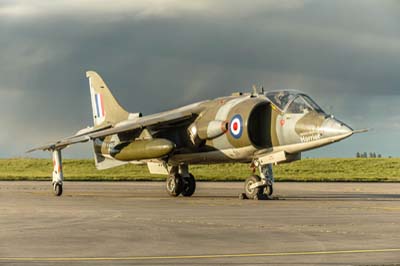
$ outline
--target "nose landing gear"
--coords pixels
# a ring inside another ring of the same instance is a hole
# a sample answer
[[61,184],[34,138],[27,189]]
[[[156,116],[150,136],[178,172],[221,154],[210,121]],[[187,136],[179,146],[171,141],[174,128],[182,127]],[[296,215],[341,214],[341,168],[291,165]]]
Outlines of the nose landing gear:
[[274,177],[273,178],[272,164],[268,164],[266,165],[258,165],[260,176],[256,175],[253,175],[247,178],[244,185],[244,190],[245,192],[239,195],[239,199],[245,199],[264,200],[272,198]]
[[261,178],[259,176],[255,175],[252,176],[248,177],[245,182],[244,188],[245,194],[248,199],[261,198],[261,197],[264,193],[264,187],[260,187],[256,185],[261,182]]

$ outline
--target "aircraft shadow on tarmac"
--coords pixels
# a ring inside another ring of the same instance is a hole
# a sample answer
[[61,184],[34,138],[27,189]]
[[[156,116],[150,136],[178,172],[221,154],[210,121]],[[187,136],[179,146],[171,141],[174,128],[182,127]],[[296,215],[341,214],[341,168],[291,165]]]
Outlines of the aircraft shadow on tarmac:
[[[308,194],[310,195],[302,194],[277,194],[274,196],[260,200],[269,202],[274,201],[349,201],[353,200],[360,201],[369,201],[373,200],[378,201],[400,201],[400,194],[390,194],[360,193],[325,193],[323,194]],[[182,197],[173,198],[165,196],[161,193],[154,193],[154,195],[143,195],[139,193],[132,193],[127,192],[123,193],[91,192],[88,193],[81,191],[70,194],[66,194],[65,197],[88,197],[111,198],[141,198],[170,200],[187,201],[194,201],[203,199],[241,200],[245,201],[248,199],[240,199],[240,195],[231,194],[231,195],[226,194],[222,195],[210,192],[205,195],[200,193],[191,198],[180,198]]]
[[[275,194],[277,195],[263,200],[264,201],[278,201],[291,200],[289,201],[302,200],[300,201],[308,200],[312,201],[316,200],[321,201],[339,201],[348,200],[367,201],[371,200],[388,201],[395,201],[400,200],[400,194],[387,194],[379,193],[381,194],[371,193],[326,193],[322,194],[313,194],[309,195],[303,194],[294,194],[290,195],[286,194]],[[201,198],[206,199],[206,198],[213,199],[234,199],[239,197],[237,196],[220,195],[214,194],[216,195],[198,195],[192,198],[197,199]]]
[[331,201],[336,200],[350,200],[354,199],[359,200],[381,200],[385,201],[396,200],[400,199],[400,194],[379,194],[367,193],[363,194],[355,193],[344,194],[338,193],[331,193],[333,194],[313,195],[299,195],[281,196],[277,195],[277,199],[282,200],[327,200]]

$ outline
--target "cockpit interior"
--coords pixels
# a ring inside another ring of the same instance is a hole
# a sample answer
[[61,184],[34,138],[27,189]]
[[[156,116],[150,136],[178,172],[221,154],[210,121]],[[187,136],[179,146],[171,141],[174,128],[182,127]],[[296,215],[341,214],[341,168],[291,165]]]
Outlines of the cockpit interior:
[[306,94],[296,91],[286,90],[281,91],[272,91],[265,94],[268,99],[283,113],[291,113],[295,114],[306,113],[313,111],[318,113],[325,114],[325,113],[319,105],[308,96]]

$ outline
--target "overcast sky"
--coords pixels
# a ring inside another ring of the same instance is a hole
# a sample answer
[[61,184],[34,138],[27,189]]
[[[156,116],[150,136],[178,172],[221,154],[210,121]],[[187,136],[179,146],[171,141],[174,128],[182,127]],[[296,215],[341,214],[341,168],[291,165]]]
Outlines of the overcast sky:
[[[24,156],[27,149],[74,133],[81,128],[92,125],[89,92],[85,71],[90,69],[100,73],[121,103],[129,111],[150,114],[198,101],[226,95],[239,90],[250,91],[252,84],[262,85],[267,89],[297,89],[306,92],[327,111],[357,129],[373,128],[368,134],[356,135],[342,142],[305,154],[314,157],[353,157],[357,151],[373,151],[388,156],[400,156],[400,1],[390,1],[270,0],[250,1],[218,0],[188,1],[166,0],[106,1],[56,0],[22,1],[0,0],[0,89],[1,105],[0,157]],[[91,157],[91,144],[82,144],[65,151],[66,157]],[[32,156],[46,157],[50,155],[38,152]]]

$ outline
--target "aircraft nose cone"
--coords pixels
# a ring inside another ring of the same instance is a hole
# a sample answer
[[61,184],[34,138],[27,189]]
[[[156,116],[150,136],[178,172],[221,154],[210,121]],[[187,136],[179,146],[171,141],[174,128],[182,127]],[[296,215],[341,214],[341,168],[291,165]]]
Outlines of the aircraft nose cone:
[[324,137],[334,137],[343,136],[344,138],[349,136],[353,133],[353,129],[344,123],[334,118],[330,117],[324,121],[324,122],[321,128],[324,133],[323,132]]

